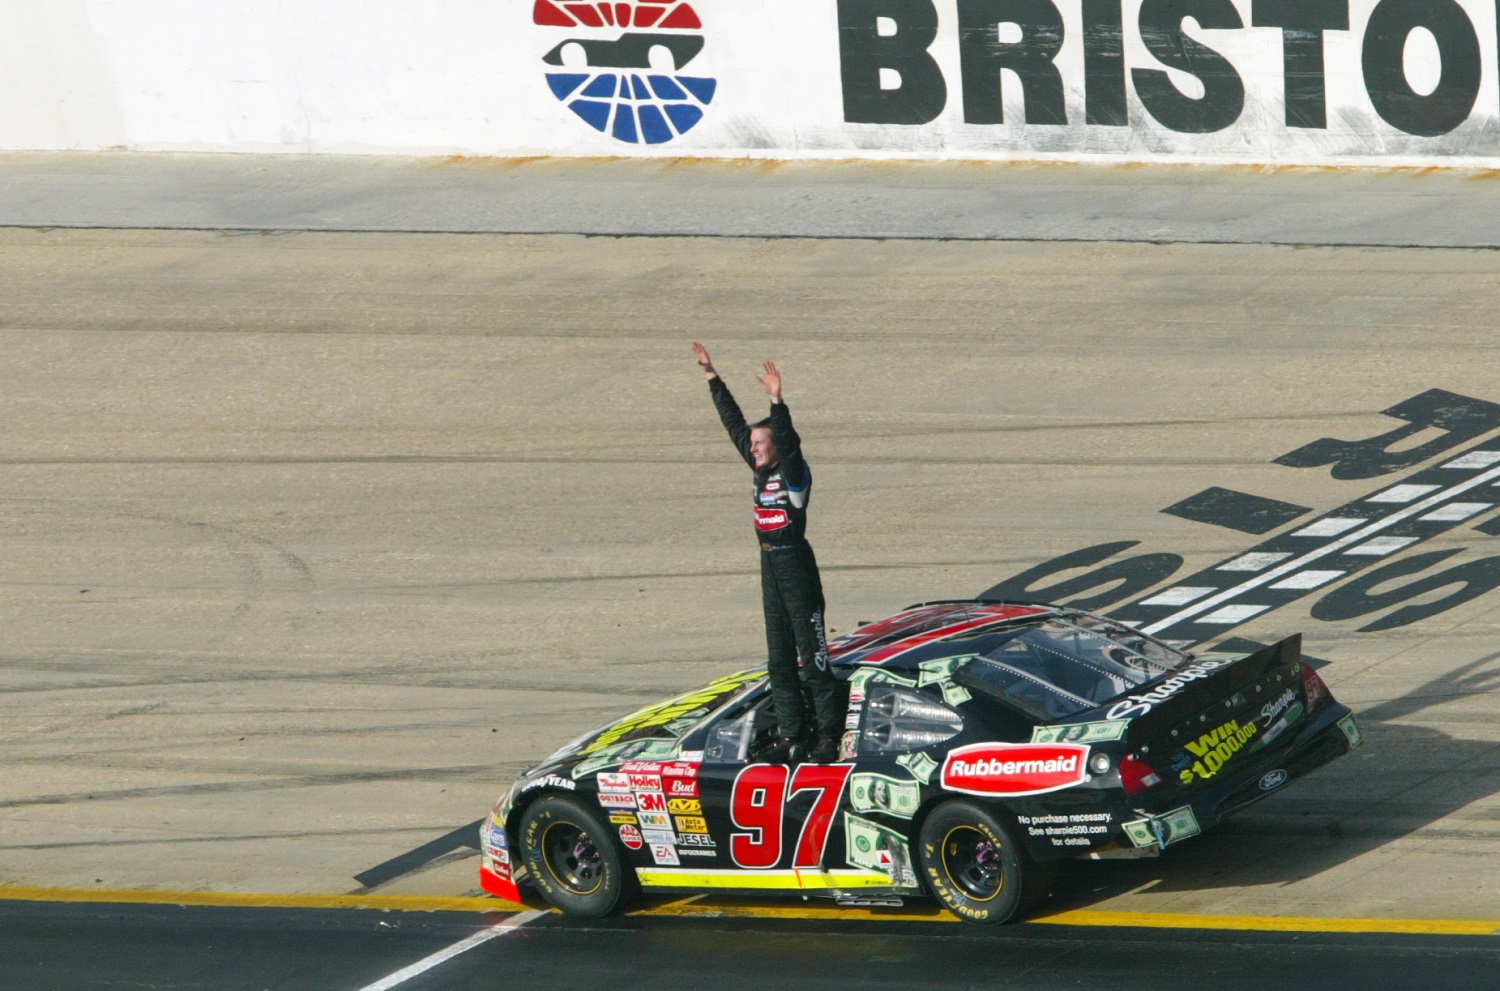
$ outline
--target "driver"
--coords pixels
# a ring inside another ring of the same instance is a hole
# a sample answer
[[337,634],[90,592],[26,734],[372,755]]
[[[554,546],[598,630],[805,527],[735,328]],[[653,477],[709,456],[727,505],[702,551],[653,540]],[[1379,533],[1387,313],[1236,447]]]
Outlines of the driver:
[[[814,552],[805,538],[806,516],[812,479],[786,404],[782,400],[780,375],[774,363],[767,361],[757,379],[771,399],[769,418],[748,426],[738,404],[716,371],[704,346],[694,341],[694,354],[707,379],[718,414],[734,445],[752,469],[755,525],[760,546],[761,579],[768,651],[768,670],[779,735],[776,747],[764,759],[774,761],[831,763],[837,760],[846,704],[829,664],[824,623],[825,602]],[[813,713],[807,711],[799,677],[799,657],[801,673],[811,692]]]

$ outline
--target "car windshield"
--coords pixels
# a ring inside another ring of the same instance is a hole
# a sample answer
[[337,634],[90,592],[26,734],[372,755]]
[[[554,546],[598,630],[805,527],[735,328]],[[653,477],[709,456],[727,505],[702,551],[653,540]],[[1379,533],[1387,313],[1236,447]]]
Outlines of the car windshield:
[[1058,618],[1017,632],[954,672],[958,683],[1005,701],[1040,722],[1048,722],[1092,709],[1179,667],[1192,659],[1186,654],[1121,625],[1091,616],[1075,616],[1064,619]]

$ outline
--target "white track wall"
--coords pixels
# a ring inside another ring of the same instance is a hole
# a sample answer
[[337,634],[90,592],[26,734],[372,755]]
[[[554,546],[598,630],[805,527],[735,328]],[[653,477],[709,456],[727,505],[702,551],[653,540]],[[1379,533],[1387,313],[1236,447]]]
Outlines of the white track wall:
[[[1261,163],[1500,166],[1500,77],[1495,0],[640,0],[610,4],[525,0],[0,0],[0,148],[412,154],[1110,160]],[[605,96],[624,80],[626,98]]]

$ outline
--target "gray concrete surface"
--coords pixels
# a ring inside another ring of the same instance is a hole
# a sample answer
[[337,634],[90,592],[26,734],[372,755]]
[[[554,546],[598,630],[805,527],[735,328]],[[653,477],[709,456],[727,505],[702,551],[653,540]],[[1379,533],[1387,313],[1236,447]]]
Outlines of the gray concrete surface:
[[[0,238],[0,884],[304,892],[350,891],[353,875],[483,814],[514,771],[603,719],[758,659],[762,640],[743,476],[717,426],[687,341],[702,338],[747,406],[758,360],[777,358],[819,479],[812,521],[836,630],[925,598],[968,595],[1060,553],[1116,539],[1207,567],[1252,542],[1246,535],[1165,515],[1158,510],[1212,484],[1328,509],[1376,487],[1270,461],[1318,437],[1364,438],[1394,425],[1378,411],[1434,386],[1496,402],[1495,259],[1489,251],[1121,244],[9,229]],[[1303,629],[1337,695],[1370,716],[1366,749],[1263,805],[1237,828],[1149,865],[1100,865],[1074,906],[1186,912],[1500,918],[1497,696],[1497,593],[1409,627],[1373,634],[1288,607],[1235,631],[1264,639]],[[460,895],[474,889],[473,861],[458,853],[381,890]],[[1496,554],[1497,540],[1464,528],[1434,542],[1461,562]]]
[[610,234],[675,236],[836,237],[1494,247],[1500,244],[1500,185],[1491,171],[933,163],[446,159],[310,156],[20,153],[0,155],[0,225],[203,229]]

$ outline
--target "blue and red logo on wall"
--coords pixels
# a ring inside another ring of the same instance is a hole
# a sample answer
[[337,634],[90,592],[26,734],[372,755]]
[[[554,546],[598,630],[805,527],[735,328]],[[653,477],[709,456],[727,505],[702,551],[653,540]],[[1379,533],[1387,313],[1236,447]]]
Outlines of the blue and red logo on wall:
[[542,59],[559,70],[546,72],[547,83],[558,99],[594,129],[630,144],[663,144],[688,132],[701,121],[716,92],[717,80],[683,73],[703,50],[702,24],[693,6],[680,0],[648,0],[572,2],[565,0],[535,0],[533,19],[537,26],[573,29],[574,35],[558,42]]

